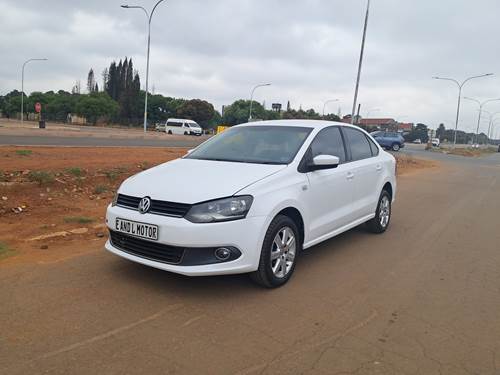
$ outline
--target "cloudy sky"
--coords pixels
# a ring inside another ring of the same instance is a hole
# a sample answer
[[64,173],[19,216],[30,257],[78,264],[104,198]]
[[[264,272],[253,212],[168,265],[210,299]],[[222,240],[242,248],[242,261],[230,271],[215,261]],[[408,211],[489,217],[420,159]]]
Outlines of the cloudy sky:
[[[178,97],[207,99],[219,108],[239,98],[248,98],[253,84],[272,81],[273,86],[259,90],[255,99],[266,104],[291,102],[293,107],[314,108],[321,113],[324,100],[339,98],[342,114],[349,113],[352,102],[366,0],[167,0],[157,9],[152,26],[151,81],[156,93]],[[500,33],[500,2],[496,0],[373,0],[360,93],[363,116],[371,109],[381,109],[372,113],[372,117],[395,117],[404,121],[424,122],[434,127],[443,121],[449,128],[454,121],[457,89],[451,82],[431,80],[434,75],[454,77],[461,80],[469,76],[485,73],[498,73],[495,77],[472,81],[464,89],[465,95],[481,99],[500,98],[500,52],[495,39]],[[89,68],[99,73],[113,60],[131,56],[145,83],[146,17],[141,11],[120,9],[121,0],[44,0],[0,0],[0,44],[2,59],[0,66],[0,95],[20,87],[22,61],[32,57],[46,57],[50,61],[30,64],[26,71],[26,91],[70,90],[76,80],[81,80],[83,87]],[[477,118],[477,104],[465,101],[460,127],[471,131]],[[130,0],[150,10],[156,0]],[[499,103],[488,104],[488,111],[500,111]],[[329,111],[337,112],[338,104],[332,104]]]

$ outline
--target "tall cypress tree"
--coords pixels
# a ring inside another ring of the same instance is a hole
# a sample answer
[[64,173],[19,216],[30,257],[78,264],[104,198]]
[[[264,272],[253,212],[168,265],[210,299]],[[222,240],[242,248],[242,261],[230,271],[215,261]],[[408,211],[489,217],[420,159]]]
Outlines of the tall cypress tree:
[[123,63],[121,58],[117,67],[116,82],[116,95],[114,99],[117,100],[120,98],[122,90],[123,76]]
[[117,99],[117,92],[118,72],[115,60],[113,61],[110,66],[109,71],[108,69],[107,86],[107,92],[110,97],[115,100]]
[[95,78],[93,69],[91,68],[88,74],[87,85],[87,89],[88,93],[90,93],[94,92],[95,86]]

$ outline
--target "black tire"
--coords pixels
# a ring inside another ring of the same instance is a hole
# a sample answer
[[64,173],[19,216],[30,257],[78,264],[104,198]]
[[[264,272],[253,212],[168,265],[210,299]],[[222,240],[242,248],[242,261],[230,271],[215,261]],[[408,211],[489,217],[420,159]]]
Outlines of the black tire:
[[[383,190],[380,196],[377,206],[376,213],[374,218],[367,222],[367,227],[369,231],[376,234],[380,234],[385,232],[388,228],[390,224],[390,221],[392,213],[392,199],[389,193],[385,190]],[[381,207],[384,203],[387,198],[388,205],[388,217],[387,222],[383,225],[384,221],[382,221],[382,217],[383,211],[382,213]]]
[[170,129],[168,132],[169,135],[172,135],[172,131]]
[[187,133],[185,130],[184,135],[188,135],[188,131]]
[[398,152],[400,149],[401,148],[399,144],[398,143],[394,143],[392,146],[392,150],[396,152]]
[[[251,279],[256,283],[265,288],[277,288],[287,283],[293,274],[297,261],[297,259],[302,249],[302,242],[298,228],[294,221],[286,215],[278,215],[271,223],[266,233],[261,251],[261,253],[258,270],[250,274]],[[295,240],[295,251],[294,259],[287,273],[282,277],[277,277],[273,271],[273,262],[271,259],[271,253],[275,248],[274,239],[284,228],[289,228],[293,233]]]

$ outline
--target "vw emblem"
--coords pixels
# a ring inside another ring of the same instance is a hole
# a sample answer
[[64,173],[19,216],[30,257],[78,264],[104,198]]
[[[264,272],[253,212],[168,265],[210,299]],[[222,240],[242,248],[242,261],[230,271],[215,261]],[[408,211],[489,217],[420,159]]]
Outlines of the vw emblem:
[[141,200],[138,207],[138,211],[142,214],[144,214],[148,212],[150,210],[151,206],[151,200],[149,197],[145,197],[141,199]]

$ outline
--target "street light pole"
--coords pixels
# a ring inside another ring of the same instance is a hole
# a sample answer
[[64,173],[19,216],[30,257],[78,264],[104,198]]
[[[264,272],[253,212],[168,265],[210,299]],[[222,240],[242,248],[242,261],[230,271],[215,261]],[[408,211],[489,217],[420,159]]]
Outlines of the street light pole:
[[159,0],[155,5],[150,14],[144,7],[140,6],[121,5],[122,8],[129,9],[142,9],[146,15],[148,22],[148,29],[147,52],[147,57],[146,80],[145,107],[144,112],[144,134],[147,130],[148,106],[148,100],[149,78],[150,52],[151,32],[151,26],[152,18],[156,9],[160,3],[165,0]]
[[491,133],[493,138],[496,140],[499,138],[499,131],[497,130],[497,126],[498,124],[496,123],[500,118],[498,118],[494,120],[493,119]]
[[33,59],[29,59],[24,62],[22,68],[22,81],[21,100],[21,124],[23,124],[24,118],[24,77],[25,67],[29,62],[36,61],[46,61],[49,59],[43,58],[31,58]]
[[[489,146],[489,141],[490,139],[494,134],[493,130],[495,125],[494,124],[497,119],[498,121],[498,118],[494,119],[494,115],[495,116],[498,114],[500,114],[500,112],[496,112],[494,113],[490,113],[490,119],[488,129],[487,139],[487,143]],[[490,135],[491,133],[491,136]]]
[[324,114],[321,116],[325,117],[326,106],[330,103],[337,102],[341,101],[338,99],[330,99],[332,100],[328,100],[324,102],[323,110],[322,114]]
[[[479,113],[477,126],[476,133],[476,144],[479,144],[479,130],[480,124],[482,117],[483,107],[487,104],[491,102],[498,101],[500,101],[500,98],[487,100],[482,102],[476,99],[468,97],[464,97],[464,99],[475,102],[479,105]],[[491,121],[492,117],[490,117],[490,124],[491,126]]]
[[271,83],[268,83],[264,84],[260,84],[255,86],[252,90],[250,99],[250,103],[249,118],[248,122],[251,122],[252,120],[252,119],[253,99],[255,91],[257,88],[271,86]]
[[460,114],[460,110],[462,94],[462,90],[465,84],[469,81],[473,79],[485,77],[494,75],[492,74],[494,73],[490,73],[486,74],[469,77],[461,83],[455,79],[451,78],[436,77],[432,77],[433,79],[440,80],[444,80],[453,82],[458,85],[459,91],[457,109],[455,128],[454,135],[454,141],[453,145],[454,149],[456,147],[457,135],[458,126]]
[[370,4],[370,0],[368,0],[367,3],[366,13],[365,18],[363,35],[362,40],[361,49],[358,68],[357,78],[356,82],[354,98],[352,110],[351,120],[351,124],[353,124],[354,126],[356,114],[355,116],[358,97],[359,87],[361,75],[365,44],[369,17]]

